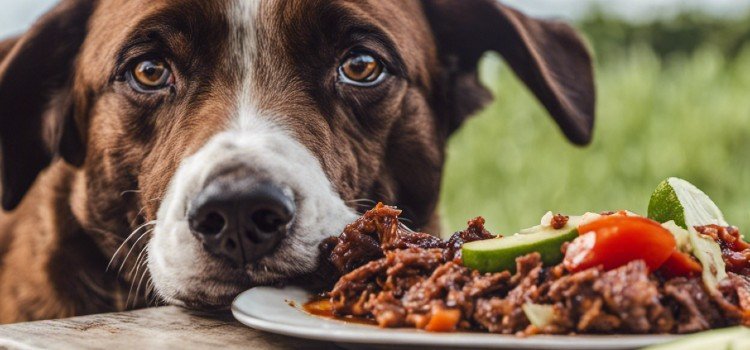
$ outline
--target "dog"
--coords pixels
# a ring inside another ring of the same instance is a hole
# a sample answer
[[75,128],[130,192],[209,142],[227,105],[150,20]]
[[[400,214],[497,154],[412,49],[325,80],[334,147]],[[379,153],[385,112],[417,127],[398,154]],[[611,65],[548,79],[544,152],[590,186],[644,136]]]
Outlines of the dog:
[[0,144],[2,148],[2,212],[0,232],[0,322],[7,323],[122,310],[156,304],[171,304],[200,309],[225,309],[237,294],[253,286],[281,284],[315,273],[319,258],[318,244],[356,218],[360,199],[385,202],[402,208],[412,227],[435,233],[439,230],[436,209],[448,137],[492,97],[478,81],[477,62],[487,51],[497,51],[542,104],[570,141],[581,146],[590,142],[594,120],[595,93],[591,54],[578,34],[565,23],[531,18],[493,0],[63,0],[22,35],[0,43]]

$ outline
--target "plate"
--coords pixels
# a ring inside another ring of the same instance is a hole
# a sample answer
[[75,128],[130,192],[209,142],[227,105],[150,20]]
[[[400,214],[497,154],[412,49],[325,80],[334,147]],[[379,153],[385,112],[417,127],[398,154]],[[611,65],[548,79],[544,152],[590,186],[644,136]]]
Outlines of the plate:
[[657,335],[546,336],[517,337],[512,335],[461,332],[451,333],[432,333],[411,329],[384,329],[374,326],[346,322],[314,316],[302,310],[302,306],[309,300],[310,294],[301,288],[292,286],[283,288],[257,287],[240,294],[233,303],[232,310],[234,317],[243,324],[256,329],[278,334],[301,338],[334,342],[346,347],[357,348],[432,347],[488,349],[635,349],[674,340],[679,336]]

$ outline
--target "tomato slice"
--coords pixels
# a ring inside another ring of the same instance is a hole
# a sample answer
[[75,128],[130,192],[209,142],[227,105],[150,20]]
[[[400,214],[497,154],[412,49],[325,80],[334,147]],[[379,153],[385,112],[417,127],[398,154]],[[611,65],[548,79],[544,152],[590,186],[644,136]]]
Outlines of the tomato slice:
[[674,250],[670,256],[658,270],[659,274],[668,279],[676,277],[690,277],[699,275],[702,271],[702,267],[700,263],[693,259],[689,254]]
[[612,215],[579,226],[578,230],[581,235],[569,245],[564,261],[564,265],[570,272],[576,272],[600,265],[607,271],[624,265],[635,260],[643,260],[651,271],[658,269],[672,254],[676,246],[676,242],[672,234],[658,223],[643,217]]

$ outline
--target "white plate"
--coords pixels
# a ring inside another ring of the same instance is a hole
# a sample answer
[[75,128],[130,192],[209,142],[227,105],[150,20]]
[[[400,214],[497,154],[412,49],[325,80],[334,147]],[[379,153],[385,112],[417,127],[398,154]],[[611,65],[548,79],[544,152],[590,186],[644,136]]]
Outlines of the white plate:
[[417,346],[422,347],[449,347],[472,348],[519,349],[633,349],[674,340],[676,336],[651,335],[613,336],[536,336],[521,338],[516,336],[478,333],[431,333],[410,329],[383,329],[373,326],[350,323],[314,316],[305,312],[300,308],[309,300],[310,294],[297,287],[288,287],[280,289],[271,287],[256,287],[243,293],[236,298],[232,306],[233,315],[242,323],[256,329],[294,337],[335,342],[347,346],[358,344],[357,349],[367,344],[372,348],[385,348]]

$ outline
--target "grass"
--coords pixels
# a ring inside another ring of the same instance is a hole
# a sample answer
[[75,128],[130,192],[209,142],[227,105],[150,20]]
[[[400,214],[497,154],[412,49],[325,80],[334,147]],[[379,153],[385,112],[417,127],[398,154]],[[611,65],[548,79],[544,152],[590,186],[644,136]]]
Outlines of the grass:
[[488,56],[482,63],[481,72],[484,83],[495,93],[496,101],[464,125],[450,140],[441,201],[441,210],[444,235],[463,228],[466,220],[478,215],[486,217],[491,232],[506,234],[536,224],[547,210],[577,215],[586,211],[626,209],[645,214],[651,192],[665,177],[678,176],[692,182],[711,196],[723,211],[728,221],[737,226],[750,238],[750,219],[750,48],[746,48],[735,60],[726,61],[720,51],[707,47],[685,56],[662,60],[648,49],[635,47],[613,60],[597,64],[598,111],[593,144],[586,148],[578,148],[569,144],[533,97],[496,56]]

